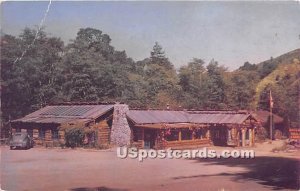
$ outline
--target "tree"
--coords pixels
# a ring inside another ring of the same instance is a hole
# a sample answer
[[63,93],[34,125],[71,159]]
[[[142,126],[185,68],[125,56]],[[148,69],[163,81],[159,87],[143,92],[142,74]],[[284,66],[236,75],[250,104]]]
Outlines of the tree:
[[[4,86],[3,85],[2,98],[2,102],[3,116],[5,120],[12,119],[23,116],[31,111],[35,110],[49,103],[59,94],[60,88],[57,82],[60,78],[59,68],[58,66],[63,52],[64,44],[59,38],[52,37],[48,37],[46,33],[41,29],[36,37],[36,30],[25,28],[19,37],[13,37],[9,35],[6,35],[1,38],[1,75]],[[22,59],[15,60],[20,57]],[[20,56],[24,53],[23,57]]]
[[[42,30],[36,35],[36,30],[25,28],[19,36],[1,35],[1,77],[2,109],[4,121],[21,117],[47,104],[65,101],[122,101],[134,107],[166,108],[167,103],[173,108],[181,106],[191,109],[255,109],[258,102],[261,109],[268,109],[268,91],[272,89],[274,100],[274,113],[281,115],[288,121],[295,122],[299,121],[299,115],[298,108],[294,106],[299,103],[299,81],[300,77],[299,60],[299,51],[292,52],[293,56],[289,53],[286,57],[275,58],[257,65],[246,62],[238,70],[231,72],[213,60],[205,67],[203,60],[195,58],[190,62],[179,69],[178,74],[159,43],[155,43],[149,57],[137,62],[128,57],[125,51],[118,51],[112,46],[110,37],[100,30],[91,28],[83,28],[78,31],[75,39],[65,46],[59,38],[49,36]],[[14,61],[23,54],[22,59]]]
[[259,68],[258,73],[259,71],[260,77],[262,79],[267,76],[273,71],[277,68],[278,64],[279,63],[273,62],[272,63],[272,59],[269,61],[267,61],[263,63],[262,64],[261,68]]
[[248,62],[243,63],[245,64],[239,68],[239,70],[250,71],[254,71],[258,69],[256,68],[258,68],[256,64],[252,64],[247,61]]
[[164,98],[164,100],[175,100],[172,98],[178,87],[178,81],[176,71],[172,64],[165,55],[165,54],[161,46],[156,42],[151,53],[150,57],[138,62],[139,66],[139,72],[142,77],[143,82],[139,84],[144,84],[143,87],[139,87],[145,92],[146,101],[146,105],[153,107],[160,107],[164,108],[167,103],[160,101],[159,96]]
[[225,85],[224,80],[222,75],[223,75],[226,70],[224,67],[218,65],[218,63],[216,61],[212,60],[207,66],[208,79],[207,84],[208,82],[208,95],[209,93],[208,107],[212,109],[221,109],[226,108]]
[[173,70],[174,68],[174,67],[171,63],[166,56],[164,51],[163,50],[162,46],[157,42],[155,42],[155,46],[154,44],[153,49],[150,54],[151,54],[150,58],[151,60],[150,64],[156,64],[160,66],[165,67],[167,69]]
[[105,101],[123,99],[124,93],[130,83],[128,83],[128,73],[133,62],[132,59],[127,58],[125,51],[116,51],[110,44],[111,40],[108,35],[97,29],[86,28],[84,29],[80,29],[75,39],[67,48],[63,63],[63,71],[66,83],[64,85],[64,94],[72,101]]
[[183,66],[180,68],[178,76],[179,76],[179,86],[180,84],[182,91],[183,89],[183,97],[182,101],[184,106],[190,108],[204,108],[208,99],[208,87],[206,82],[208,78],[205,67],[204,66],[204,61],[200,59],[195,58],[190,62],[189,62],[187,66]]
[[229,80],[227,81],[226,88],[226,96],[229,107],[235,109],[255,109],[253,105],[252,104],[254,100],[255,90],[257,84],[259,80],[259,77],[256,72],[252,71],[248,71],[242,70],[243,71],[236,70],[238,71],[231,72],[229,76]]

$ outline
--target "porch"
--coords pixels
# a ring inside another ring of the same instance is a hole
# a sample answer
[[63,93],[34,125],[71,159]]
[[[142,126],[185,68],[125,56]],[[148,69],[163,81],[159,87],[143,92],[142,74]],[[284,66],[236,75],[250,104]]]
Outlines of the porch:
[[193,148],[201,146],[207,146],[211,144],[210,135],[210,131],[208,126],[195,125],[187,124],[148,124],[150,125],[135,126],[131,127],[132,131],[132,145],[139,148],[152,149],[164,149],[169,148],[178,149],[189,148]]

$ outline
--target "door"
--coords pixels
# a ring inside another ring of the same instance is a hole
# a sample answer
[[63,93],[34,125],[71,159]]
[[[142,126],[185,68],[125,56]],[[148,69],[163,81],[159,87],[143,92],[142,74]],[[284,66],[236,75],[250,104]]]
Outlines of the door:
[[156,136],[155,130],[150,130],[146,129],[145,131],[144,129],[144,148],[146,149],[150,149],[154,148],[155,144]]
[[212,131],[211,136],[212,140],[214,145],[221,146],[226,146],[227,144],[227,137],[228,133],[227,129],[223,127],[224,128],[220,127],[221,128],[216,127],[211,130],[211,133]]

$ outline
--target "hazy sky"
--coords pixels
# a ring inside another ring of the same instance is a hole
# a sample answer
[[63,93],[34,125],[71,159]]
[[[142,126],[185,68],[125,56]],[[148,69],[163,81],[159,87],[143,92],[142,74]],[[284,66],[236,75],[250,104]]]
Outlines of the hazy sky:
[[[194,57],[203,59],[208,63],[212,58],[231,69],[236,69],[246,61],[257,63],[282,54],[300,47],[300,2],[285,2],[152,2],[101,2],[97,1],[87,2],[53,1],[45,24],[46,30],[50,35],[60,37],[67,43],[70,39],[75,38],[79,28],[88,27],[96,28],[101,30],[112,38],[112,45],[118,50],[126,50],[127,54],[135,60],[140,60],[150,56],[150,51],[157,40],[163,47],[170,60],[177,68],[188,62]],[[1,30],[6,34],[19,35],[22,29],[26,27],[34,27],[39,24],[47,8],[48,2],[3,2],[1,6]]]

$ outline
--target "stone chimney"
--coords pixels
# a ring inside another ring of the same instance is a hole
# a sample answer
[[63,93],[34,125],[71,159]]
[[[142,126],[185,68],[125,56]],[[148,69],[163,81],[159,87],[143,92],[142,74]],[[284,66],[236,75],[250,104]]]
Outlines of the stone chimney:
[[130,144],[131,135],[131,131],[126,117],[126,113],[130,110],[129,109],[128,105],[124,104],[120,104],[118,103],[114,105],[113,121],[112,123],[111,134],[110,136],[111,144],[117,146],[126,146]]

